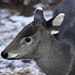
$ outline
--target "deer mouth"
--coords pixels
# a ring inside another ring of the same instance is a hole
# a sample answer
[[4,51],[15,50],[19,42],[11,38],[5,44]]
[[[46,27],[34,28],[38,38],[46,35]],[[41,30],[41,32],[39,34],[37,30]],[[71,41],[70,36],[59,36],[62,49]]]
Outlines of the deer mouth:
[[9,60],[13,60],[24,59],[31,59],[33,58],[26,56],[28,55],[21,55],[12,53],[8,53],[8,55],[7,59]]
[[7,59],[14,59],[18,57],[19,55],[20,54],[8,53],[8,55]]

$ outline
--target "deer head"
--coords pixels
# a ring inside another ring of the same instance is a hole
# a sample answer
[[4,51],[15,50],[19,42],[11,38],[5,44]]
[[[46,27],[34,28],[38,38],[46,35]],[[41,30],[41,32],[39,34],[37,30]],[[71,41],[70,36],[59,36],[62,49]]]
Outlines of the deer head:
[[48,49],[51,48],[47,46],[51,45],[48,43],[52,42],[50,40],[52,35],[51,34],[52,31],[54,26],[56,25],[60,26],[63,21],[64,17],[64,14],[62,13],[58,15],[55,17],[54,17],[48,21],[45,20],[43,14],[43,9],[40,7],[36,9],[34,16],[34,21],[29,24],[22,29],[22,30],[16,37],[5,49],[1,54],[2,57],[6,59],[20,59],[35,58],[39,58],[40,56],[42,57],[44,53],[43,54],[44,50],[44,49]]

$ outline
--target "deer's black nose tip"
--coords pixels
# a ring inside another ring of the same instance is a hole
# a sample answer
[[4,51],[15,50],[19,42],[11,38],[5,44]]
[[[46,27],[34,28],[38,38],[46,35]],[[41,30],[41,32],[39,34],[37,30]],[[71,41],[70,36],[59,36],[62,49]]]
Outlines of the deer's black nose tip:
[[8,53],[7,53],[3,51],[1,54],[1,55],[5,60],[8,56]]

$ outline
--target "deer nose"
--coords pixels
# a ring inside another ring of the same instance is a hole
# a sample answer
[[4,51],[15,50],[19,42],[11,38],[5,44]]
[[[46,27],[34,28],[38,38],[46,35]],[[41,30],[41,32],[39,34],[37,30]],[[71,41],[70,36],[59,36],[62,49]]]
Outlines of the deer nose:
[[8,53],[7,53],[3,51],[1,54],[1,55],[5,60],[8,56]]

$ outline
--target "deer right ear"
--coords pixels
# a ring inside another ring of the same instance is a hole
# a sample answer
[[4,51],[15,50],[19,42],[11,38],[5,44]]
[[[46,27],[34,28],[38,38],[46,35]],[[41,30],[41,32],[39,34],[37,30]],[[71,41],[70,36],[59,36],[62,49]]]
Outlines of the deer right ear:
[[65,15],[64,13],[60,13],[60,14],[55,17],[54,17],[48,21],[47,22],[47,26],[48,28],[54,26],[61,26],[62,23],[64,19]]

